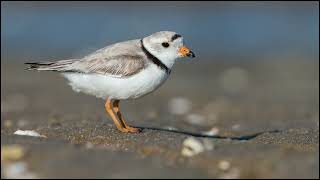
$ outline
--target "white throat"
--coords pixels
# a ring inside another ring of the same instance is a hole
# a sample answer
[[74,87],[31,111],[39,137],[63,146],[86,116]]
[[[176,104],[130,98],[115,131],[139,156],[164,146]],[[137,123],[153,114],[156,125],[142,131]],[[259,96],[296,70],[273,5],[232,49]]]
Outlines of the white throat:
[[151,54],[157,58],[170,69],[172,68],[175,62],[176,57],[177,58],[175,54],[173,53],[167,52],[169,53],[160,53],[149,46],[148,43],[145,42],[143,38],[142,40],[143,44],[146,50]]

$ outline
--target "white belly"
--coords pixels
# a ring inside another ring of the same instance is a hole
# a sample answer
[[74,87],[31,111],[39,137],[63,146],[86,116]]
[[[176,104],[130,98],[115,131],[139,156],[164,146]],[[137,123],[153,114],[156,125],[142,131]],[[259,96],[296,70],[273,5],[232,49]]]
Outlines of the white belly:
[[68,73],[62,73],[68,79],[71,86],[76,92],[82,92],[88,94],[93,95],[99,98],[106,98],[108,97],[112,99],[132,99],[137,98],[150,93],[155,90],[166,80],[168,76],[164,71],[160,69],[155,65],[151,64],[145,69],[134,75],[130,76],[127,78],[119,78],[105,75],[95,74]]

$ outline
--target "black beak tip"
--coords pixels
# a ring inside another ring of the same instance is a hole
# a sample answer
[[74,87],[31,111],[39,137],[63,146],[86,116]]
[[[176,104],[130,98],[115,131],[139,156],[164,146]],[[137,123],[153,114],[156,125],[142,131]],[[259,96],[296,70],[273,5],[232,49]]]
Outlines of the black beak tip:
[[191,50],[188,55],[189,57],[194,58],[195,56],[195,55]]

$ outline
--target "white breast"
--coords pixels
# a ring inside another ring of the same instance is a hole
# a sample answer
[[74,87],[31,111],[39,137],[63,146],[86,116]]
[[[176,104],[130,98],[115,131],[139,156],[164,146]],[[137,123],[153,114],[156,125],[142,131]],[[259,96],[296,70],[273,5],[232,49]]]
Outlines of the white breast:
[[95,74],[69,73],[62,73],[69,81],[69,83],[73,89],[78,92],[83,92],[87,94],[93,95],[99,98],[104,98],[108,97],[112,99],[132,99],[137,98],[152,92],[155,90],[167,79],[168,75],[154,64],[150,64],[149,66],[138,73],[127,78],[119,78],[105,75]]

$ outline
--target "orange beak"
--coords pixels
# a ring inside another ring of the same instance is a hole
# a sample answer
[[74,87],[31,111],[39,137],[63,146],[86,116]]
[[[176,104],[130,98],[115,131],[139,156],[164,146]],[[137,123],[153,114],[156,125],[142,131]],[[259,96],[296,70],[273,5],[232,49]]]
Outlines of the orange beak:
[[191,57],[193,57],[191,58],[195,57],[195,55],[190,49],[185,46],[183,46],[179,49],[179,53],[180,53],[182,57],[187,57],[185,56]]

